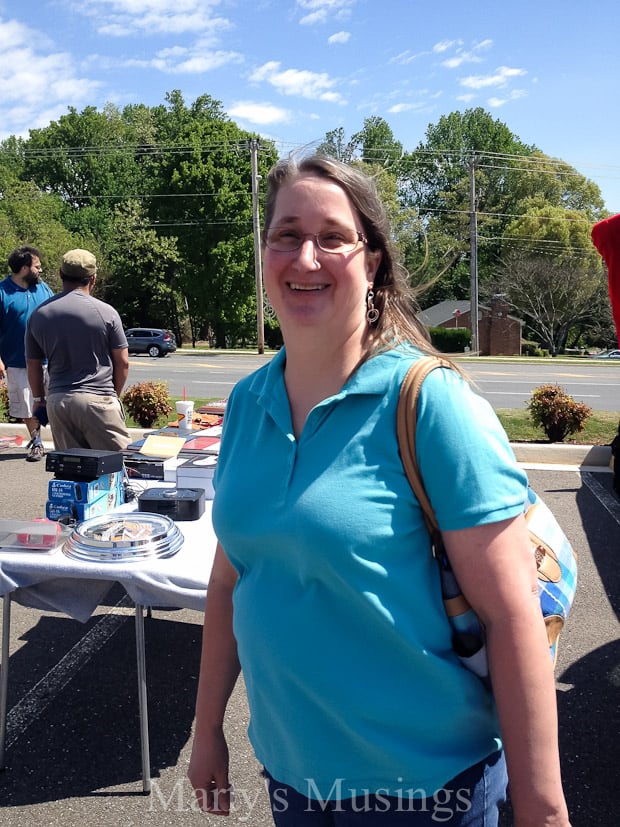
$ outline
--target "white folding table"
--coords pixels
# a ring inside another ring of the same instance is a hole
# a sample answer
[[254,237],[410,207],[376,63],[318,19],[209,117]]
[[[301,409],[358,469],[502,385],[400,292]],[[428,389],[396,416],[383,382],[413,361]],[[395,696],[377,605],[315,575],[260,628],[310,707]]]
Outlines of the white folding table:
[[[144,793],[151,790],[145,655],[144,607],[185,608],[203,611],[216,543],[211,521],[211,501],[207,501],[204,514],[199,520],[177,523],[184,537],[182,548],[171,557],[129,561],[93,562],[69,558],[60,548],[52,553],[43,553],[0,550],[0,594],[3,599],[1,655],[0,666],[0,768],[4,767],[6,731],[9,664],[11,604],[14,600],[22,605],[44,611],[59,612],[83,622],[90,617],[114,583],[120,583],[135,604],[135,627],[143,786]],[[137,507],[133,504],[114,511],[126,513]]]

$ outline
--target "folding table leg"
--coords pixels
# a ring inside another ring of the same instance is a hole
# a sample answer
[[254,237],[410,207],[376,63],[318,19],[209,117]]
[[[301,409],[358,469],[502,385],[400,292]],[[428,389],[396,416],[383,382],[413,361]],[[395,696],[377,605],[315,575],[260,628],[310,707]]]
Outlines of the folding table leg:
[[144,605],[136,603],[135,608],[135,620],[138,687],[140,722],[143,789],[144,793],[151,793],[149,741],[148,728],[148,708],[146,678],[144,621]]
[[3,594],[2,633],[2,637],[0,661],[0,769],[4,769],[5,765],[4,759],[5,755],[7,712],[9,657],[10,629],[11,607],[11,593]]

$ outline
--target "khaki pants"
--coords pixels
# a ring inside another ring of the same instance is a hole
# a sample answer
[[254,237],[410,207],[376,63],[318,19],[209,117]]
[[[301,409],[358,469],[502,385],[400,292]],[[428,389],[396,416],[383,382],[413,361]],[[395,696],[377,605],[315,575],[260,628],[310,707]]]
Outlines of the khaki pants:
[[86,448],[102,450],[125,450],[130,440],[121,403],[116,394],[104,395],[76,391],[68,393],[54,393],[47,397],[47,411],[55,449]]

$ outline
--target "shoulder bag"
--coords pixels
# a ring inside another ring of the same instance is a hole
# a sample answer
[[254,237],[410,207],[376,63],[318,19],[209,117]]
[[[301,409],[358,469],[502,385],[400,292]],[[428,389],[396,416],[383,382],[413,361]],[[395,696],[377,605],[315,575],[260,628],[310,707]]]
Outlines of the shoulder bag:
[[[416,459],[416,439],[417,401],[422,382],[429,372],[439,367],[454,369],[448,361],[434,356],[421,358],[413,363],[401,385],[397,417],[397,430],[401,459],[411,486],[423,510],[425,522],[431,538],[434,554],[439,566],[444,604],[453,632],[453,648],[463,664],[484,680],[488,680],[488,669],[484,639],[484,630],[460,589],[450,566],[433,509],[425,490]],[[555,665],[559,636],[573,603],[577,584],[577,558],[567,538],[554,515],[537,494],[528,486],[524,509],[533,553],[537,563],[539,600],[546,627],[551,656]]]

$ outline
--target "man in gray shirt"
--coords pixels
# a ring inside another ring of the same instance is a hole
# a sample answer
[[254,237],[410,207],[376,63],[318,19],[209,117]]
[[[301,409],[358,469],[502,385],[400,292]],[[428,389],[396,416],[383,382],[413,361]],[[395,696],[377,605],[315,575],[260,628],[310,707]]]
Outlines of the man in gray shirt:
[[[77,249],[64,254],[60,270],[64,290],[42,304],[29,318],[25,340],[28,379],[36,402],[42,408],[46,406],[55,449],[88,448],[104,450],[123,450],[130,440],[119,396],[128,376],[128,345],[119,315],[114,308],[90,295],[97,279],[95,256],[87,250]],[[44,395],[42,363],[48,359],[49,386],[47,400]]]

